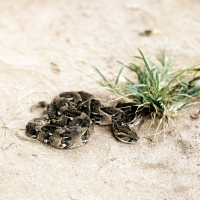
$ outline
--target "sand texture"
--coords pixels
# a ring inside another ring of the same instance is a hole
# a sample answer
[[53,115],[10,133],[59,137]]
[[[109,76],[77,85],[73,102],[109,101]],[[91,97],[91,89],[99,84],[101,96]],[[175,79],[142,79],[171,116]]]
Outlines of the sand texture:
[[[191,119],[190,114],[197,113],[200,109],[200,104],[196,104],[181,111],[177,117],[170,121],[170,125],[166,133],[156,137],[154,142],[143,137],[151,132],[145,122],[139,131],[140,139],[135,145],[129,145],[118,142],[112,134],[110,127],[103,127],[95,126],[95,135],[90,143],[80,148],[69,150],[59,150],[43,144],[26,136],[24,129],[28,121],[41,115],[41,110],[37,109],[31,114],[30,107],[35,103],[42,100],[50,101],[53,97],[63,91],[84,90],[91,93],[106,102],[116,98],[113,94],[95,83],[94,80],[99,78],[98,74],[92,69],[91,65],[95,65],[105,74],[108,79],[112,80],[121,67],[117,60],[124,62],[132,60],[131,56],[138,55],[137,47],[141,49],[146,55],[155,55],[167,38],[169,42],[169,49],[179,46],[181,51],[190,50],[190,54],[176,65],[180,68],[189,67],[200,62],[200,0],[139,0],[111,0],[107,1],[99,0],[76,0],[72,1],[66,0],[55,1],[51,0],[20,0],[16,1],[10,0],[4,1],[0,0],[0,86],[1,90],[0,99],[0,199],[14,200],[49,200],[53,199],[66,200],[106,200],[110,199],[123,200],[137,199],[188,200],[200,199],[200,119]],[[148,29],[157,30],[157,34],[143,37],[140,33]]]

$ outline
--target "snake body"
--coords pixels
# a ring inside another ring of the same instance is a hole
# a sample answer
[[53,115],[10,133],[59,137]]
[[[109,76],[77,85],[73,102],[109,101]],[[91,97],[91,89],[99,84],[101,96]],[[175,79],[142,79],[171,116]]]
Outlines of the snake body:
[[53,147],[61,149],[74,148],[82,146],[90,141],[94,133],[94,124],[105,125],[111,125],[113,133],[118,140],[125,143],[132,143],[136,142],[139,138],[133,127],[142,123],[142,118],[141,114],[137,112],[138,107],[131,103],[118,103],[114,106],[103,106],[99,100],[95,98],[92,94],[82,91],[73,91],[71,92],[64,92],[55,97],[50,104],[43,101],[39,102],[31,108],[31,112],[37,107],[43,107],[43,116],[40,118],[35,118],[28,122],[26,126],[26,135],[42,142],[50,145]]

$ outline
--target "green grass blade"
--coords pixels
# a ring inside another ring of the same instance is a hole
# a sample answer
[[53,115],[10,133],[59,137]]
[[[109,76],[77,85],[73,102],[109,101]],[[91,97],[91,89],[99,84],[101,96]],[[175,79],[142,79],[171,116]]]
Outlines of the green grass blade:
[[139,67],[133,63],[129,63],[131,64],[129,66],[125,66],[128,68],[132,71],[136,73],[138,78],[138,83],[144,83],[144,81],[146,78],[144,80],[145,72],[146,71],[142,71],[140,67]]
[[102,81],[98,81],[98,85],[99,84],[102,86],[106,87],[112,91],[113,90],[114,90],[113,86],[105,77],[99,70],[99,69],[94,66],[91,67],[100,75],[100,76],[103,80],[103,83]]
[[200,86],[198,85],[195,86],[188,91],[188,95],[193,96],[194,96],[200,92]]
[[101,77],[105,82],[109,82],[108,81],[105,77],[99,70],[99,69],[92,65],[92,67]]
[[193,66],[189,68],[182,70],[176,75],[171,79],[165,87],[161,94],[162,95],[163,95],[170,89],[170,85],[179,77],[186,72],[190,71],[194,71],[194,68],[200,65],[200,64]]
[[190,84],[198,80],[200,80],[200,76],[198,76],[196,77],[190,81],[189,80],[189,84]]
[[160,82],[158,73],[156,73],[155,77],[156,75],[156,92],[159,93]]
[[115,81],[115,85],[117,85],[121,74],[125,66],[124,63],[123,65],[120,69],[118,73],[117,77]]
[[152,86],[155,88],[156,87],[155,84],[154,80],[155,82],[155,80],[153,76],[152,70],[150,68],[148,63],[141,50],[139,48],[138,50],[139,52],[142,57],[143,61],[145,65],[146,70],[147,69],[149,76],[150,81]]

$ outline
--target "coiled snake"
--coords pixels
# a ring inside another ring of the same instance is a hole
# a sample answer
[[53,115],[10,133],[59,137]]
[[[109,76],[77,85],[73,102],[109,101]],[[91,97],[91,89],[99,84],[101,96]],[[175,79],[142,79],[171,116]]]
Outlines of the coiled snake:
[[74,91],[70,92],[64,92],[55,97],[50,104],[43,101],[39,102],[30,109],[33,110],[37,107],[44,107],[42,118],[35,118],[28,122],[26,126],[26,135],[42,142],[50,145],[56,148],[62,149],[73,148],[79,147],[87,143],[92,137],[94,133],[94,124],[105,125],[111,125],[113,133],[116,138],[122,142],[127,143],[133,143],[139,139],[135,130],[134,131],[134,127],[142,123],[142,117],[141,112],[138,112],[138,107],[131,103],[118,103],[114,106],[103,106],[99,100],[95,99],[93,95],[86,92],[80,91]]

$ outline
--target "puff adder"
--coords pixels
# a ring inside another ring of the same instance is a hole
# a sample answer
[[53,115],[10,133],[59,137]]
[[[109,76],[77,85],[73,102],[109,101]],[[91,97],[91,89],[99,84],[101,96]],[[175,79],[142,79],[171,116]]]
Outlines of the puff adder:
[[31,112],[37,107],[43,107],[43,116],[40,118],[35,118],[28,122],[26,126],[26,135],[32,138],[36,139],[53,147],[61,149],[74,148],[82,146],[90,141],[94,133],[94,124],[105,125],[111,125],[113,134],[116,138],[122,142],[127,143],[132,143],[136,142],[139,138],[134,128],[136,126],[142,123],[143,119],[141,113],[142,112],[138,112],[138,107],[131,103],[126,103],[122,102],[118,103],[114,106],[103,106],[100,101],[93,96],[93,95],[83,91],[73,91],[69,92],[65,92],[61,93],[53,99],[51,103],[47,103],[43,101],[39,102],[31,108]]

